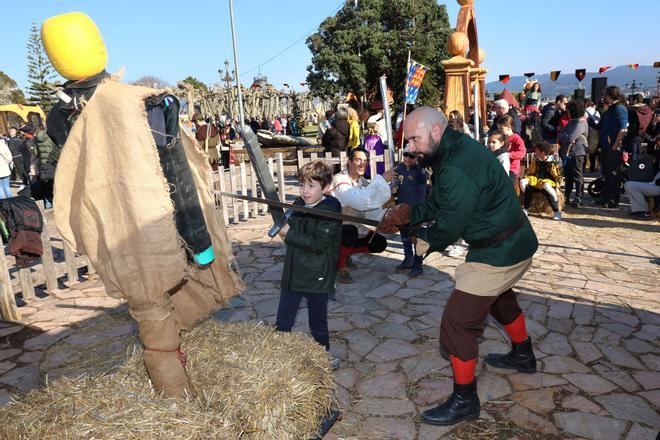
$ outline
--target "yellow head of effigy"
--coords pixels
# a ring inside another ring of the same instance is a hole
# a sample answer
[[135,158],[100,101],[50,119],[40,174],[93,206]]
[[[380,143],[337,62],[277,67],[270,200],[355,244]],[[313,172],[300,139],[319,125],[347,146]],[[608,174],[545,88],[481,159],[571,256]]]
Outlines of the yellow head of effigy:
[[52,65],[62,76],[70,80],[79,80],[93,76],[103,71],[107,64],[107,51],[101,35],[99,29],[89,16],[80,12],[70,12],[46,19],[42,25],[41,36],[45,50]]

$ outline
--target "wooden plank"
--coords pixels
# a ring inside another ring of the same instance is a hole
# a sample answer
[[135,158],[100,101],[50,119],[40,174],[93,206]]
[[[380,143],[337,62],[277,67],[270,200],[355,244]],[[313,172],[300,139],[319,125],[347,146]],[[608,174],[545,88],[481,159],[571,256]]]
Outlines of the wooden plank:
[[297,153],[297,165],[298,169],[303,166],[306,162],[305,163],[304,155],[302,150],[298,150]]
[[[257,188],[257,177],[253,167],[250,165],[250,172],[251,194],[254,197],[258,197]],[[259,213],[259,203],[253,202],[252,204],[251,217],[256,218]]]
[[70,283],[78,283],[78,273],[76,261],[76,257],[75,253],[68,244],[64,241],[64,255],[67,277],[67,281]]
[[[229,225],[229,220],[226,200],[224,196],[219,196],[219,198],[223,221],[225,226]],[[226,192],[225,185],[225,174],[224,170],[220,170],[216,175],[219,184],[219,188],[221,192]]]
[[314,152],[315,153],[311,153],[310,157],[311,157],[310,161],[314,161],[318,160],[318,154]]
[[16,305],[13,287],[12,287],[4,250],[4,246],[0,242],[0,311],[4,320],[16,320],[20,319],[20,314]]
[[4,321],[16,321],[20,320],[21,316],[16,305],[14,295],[7,295],[3,284],[0,282],[0,315]]
[[[241,191],[241,195],[248,195],[247,186],[247,180],[246,167],[245,162],[241,162],[239,168]],[[242,200],[242,206],[243,220],[247,220],[249,217],[249,210],[248,201]]]
[[5,254],[5,247],[0,244],[0,276],[5,292],[7,292],[7,295],[13,298],[14,296],[14,289],[11,284],[11,277],[9,274],[9,267],[7,264],[7,258]]
[[35,294],[34,287],[31,274],[31,268],[20,268],[18,271],[20,285],[22,293],[23,300],[26,302],[35,298]]
[[277,162],[278,184],[278,190],[280,198],[282,202],[286,201],[285,188],[285,177],[284,173],[283,154],[278,152],[277,158]]
[[50,238],[50,229],[45,212],[43,200],[36,201],[43,218],[43,230],[41,234],[42,247],[43,249],[41,259],[46,285],[48,290],[58,289],[57,273]]
[[[230,192],[236,195],[237,191],[237,187],[235,175],[236,174],[235,165],[230,164],[229,179],[230,177]],[[231,199],[233,217],[232,222],[235,223],[239,222],[238,202],[236,199]]]
[[377,157],[372,158],[374,159],[370,159],[369,163],[370,175],[372,179],[377,175],[376,169],[377,161]]

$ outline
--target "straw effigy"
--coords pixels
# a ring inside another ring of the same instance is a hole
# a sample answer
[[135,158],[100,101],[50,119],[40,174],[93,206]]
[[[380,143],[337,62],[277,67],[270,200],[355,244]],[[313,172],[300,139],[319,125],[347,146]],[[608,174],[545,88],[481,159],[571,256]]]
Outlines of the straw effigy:
[[335,404],[333,377],[325,350],[306,335],[297,333],[281,333],[266,325],[250,323],[230,324],[209,320],[185,335],[182,342],[188,354],[188,372],[197,394],[194,398],[182,399],[165,398],[154,393],[143,365],[140,351],[133,353],[119,370],[111,374],[59,379],[43,388],[31,392],[0,409],[0,438],[5,439],[230,439],[260,439],[308,439],[317,435],[320,424]]

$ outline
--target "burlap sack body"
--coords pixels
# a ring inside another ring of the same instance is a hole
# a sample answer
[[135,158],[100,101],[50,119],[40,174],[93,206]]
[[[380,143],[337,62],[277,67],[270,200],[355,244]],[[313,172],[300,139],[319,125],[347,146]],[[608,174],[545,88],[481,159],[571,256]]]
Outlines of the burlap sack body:
[[242,290],[243,285],[234,267],[233,255],[224,225],[218,221],[209,187],[210,177],[207,159],[193,138],[182,129],[181,137],[197,188],[206,223],[212,240],[216,259],[210,268],[201,270],[188,265],[182,243],[176,231],[173,205],[169,196],[168,184],[161,169],[157,149],[147,122],[144,99],[161,91],[144,87],[130,86],[109,80],[100,85],[73,127],[64,148],[57,168],[54,189],[55,222],[64,240],[76,250],[87,255],[100,275],[110,296],[127,298],[132,314],[139,320],[163,320],[173,314],[180,328],[189,328]]

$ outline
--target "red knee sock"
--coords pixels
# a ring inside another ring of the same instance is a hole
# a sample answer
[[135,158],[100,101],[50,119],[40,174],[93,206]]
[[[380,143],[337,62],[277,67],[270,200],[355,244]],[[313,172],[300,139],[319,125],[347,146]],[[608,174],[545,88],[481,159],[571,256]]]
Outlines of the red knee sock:
[[343,269],[346,265],[348,258],[351,254],[353,250],[353,248],[342,245],[340,246],[340,250],[339,257],[337,263],[337,269]]
[[517,344],[525,341],[528,337],[526,329],[524,314],[520,312],[520,314],[514,321],[509,324],[505,325],[504,328],[509,336],[512,342]]
[[474,380],[474,375],[476,363],[476,359],[472,359],[464,361],[453,355],[449,355],[454,373],[454,381],[458,384],[462,385],[471,384]]

